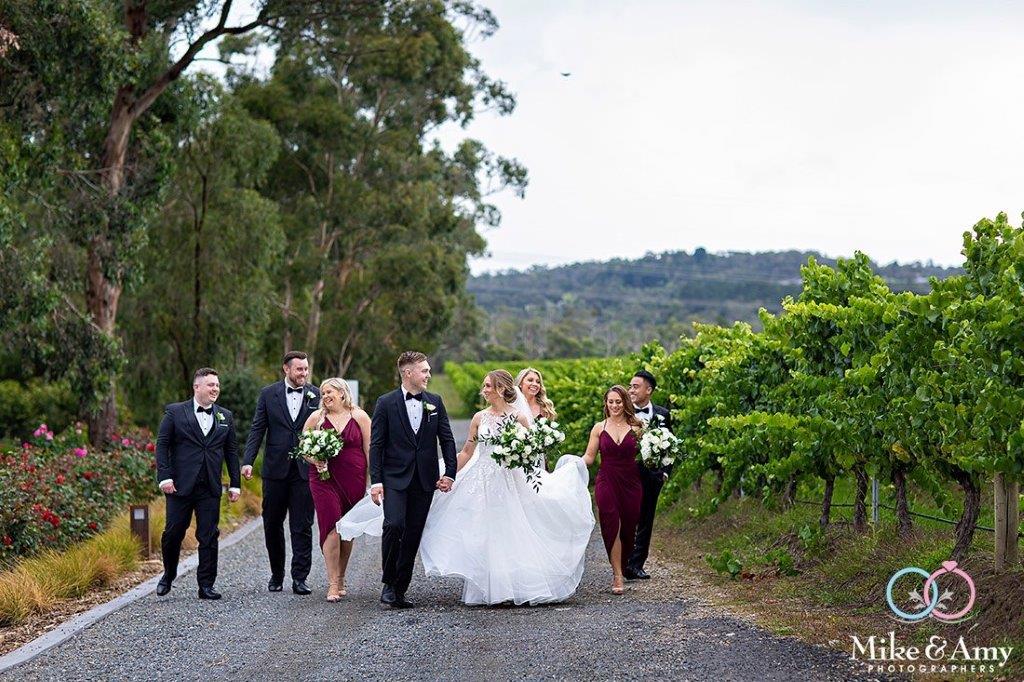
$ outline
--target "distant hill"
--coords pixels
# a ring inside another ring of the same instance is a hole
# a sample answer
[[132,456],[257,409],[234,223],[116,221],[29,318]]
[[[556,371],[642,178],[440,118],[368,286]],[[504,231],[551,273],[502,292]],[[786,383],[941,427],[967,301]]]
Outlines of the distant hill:
[[[740,319],[758,326],[757,312],[761,307],[778,312],[782,298],[800,291],[800,268],[810,257],[833,266],[836,260],[811,251],[709,253],[700,247],[692,253],[681,251],[650,254],[635,260],[618,259],[602,262],[586,262],[556,267],[535,266],[527,270],[483,275],[471,278],[466,286],[482,312],[482,333],[476,339],[464,339],[449,352],[460,359],[495,359],[577,357],[631,352],[645,342],[655,338],[671,345],[679,336],[690,332],[692,320],[728,324]],[[927,291],[929,277],[945,278],[961,270],[916,263],[874,266],[894,290]]]

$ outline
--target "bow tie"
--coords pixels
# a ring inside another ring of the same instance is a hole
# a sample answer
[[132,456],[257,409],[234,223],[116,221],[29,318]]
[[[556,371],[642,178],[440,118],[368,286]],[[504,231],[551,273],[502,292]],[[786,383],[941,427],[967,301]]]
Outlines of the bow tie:
[[635,413],[639,415],[640,414],[651,414],[651,406],[649,405],[643,408],[636,408]]
[[301,387],[299,388],[295,388],[287,387],[287,392],[288,394],[295,393],[301,393],[303,389]]
[[212,411],[212,406],[208,408],[205,408],[201,406],[197,406],[197,412],[200,413],[205,413],[213,415],[212,414],[213,410]]
[[423,401],[423,394],[421,393],[416,394],[408,393],[406,395],[406,401],[410,400],[414,400]]

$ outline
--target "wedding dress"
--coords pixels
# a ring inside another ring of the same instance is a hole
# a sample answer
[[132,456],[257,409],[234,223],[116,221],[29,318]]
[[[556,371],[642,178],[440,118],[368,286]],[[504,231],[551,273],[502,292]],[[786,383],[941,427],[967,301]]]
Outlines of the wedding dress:
[[[491,458],[492,445],[478,443],[471,459],[458,474],[450,493],[435,492],[420,545],[420,553],[427,576],[457,576],[464,580],[462,601],[467,604],[536,604],[563,601],[575,592],[583,576],[585,554],[595,522],[588,490],[589,474],[580,456],[561,456],[553,472],[537,471],[541,485],[536,492],[522,470],[502,467]],[[344,541],[363,534],[382,535],[383,510],[366,497],[338,522],[337,531]],[[487,410],[481,414],[478,439],[495,432],[503,416]],[[519,399],[514,406],[530,420],[529,411],[522,411],[525,400]]]

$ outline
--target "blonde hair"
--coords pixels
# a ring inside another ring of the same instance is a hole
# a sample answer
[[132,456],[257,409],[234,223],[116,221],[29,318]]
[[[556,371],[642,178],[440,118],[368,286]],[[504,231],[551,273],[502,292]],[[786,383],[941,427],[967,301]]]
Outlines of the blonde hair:
[[352,411],[357,407],[354,403],[351,392],[346,380],[336,377],[325,379],[320,385],[321,397],[321,406],[318,410],[319,414],[318,421],[318,425],[322,425],[327,413],[326,409],[322,403],[322,394],[325,388],[330,387],[336,390],[341,395],[340,399],[341,407]]
[[505,402],[511,404],[516,401],[516,395],[512,375],[507,371],[503,369],[499,369],[489,372],[485,377],[491,380],[492,386],[498,391]]
[[[556,413],[553,402],[547,397],[542,374],[538,369],[531,367],[526,367],[519,372],[515,380],[515,385],[522,390],[522,384],[528,374],[533,373],[537,375],[540,385],[536,398],[541,409],[540,416],[550,419],[555,419]],[[523,392],[525,397],[525,390]]]

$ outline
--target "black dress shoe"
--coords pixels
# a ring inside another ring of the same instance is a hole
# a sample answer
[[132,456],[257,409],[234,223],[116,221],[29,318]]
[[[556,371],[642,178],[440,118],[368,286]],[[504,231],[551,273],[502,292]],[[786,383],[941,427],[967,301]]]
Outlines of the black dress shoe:
[[271,578],[268,584],[268,591],[273,592],[281,592],[283,589],[283,579]]
[[170,592],[172,586],[173,578],[168,578],[165,574],[159,581],[156,588],[156,592],[157,596],[164,596]]
[[199,599],[217,600],[221,599],[222,595],[214,590],[212,587],[199,587],[198,592]]
[[638,568],[633,571],[635,575],[636,579],[643,580],[647,580],[652,577],[642,568]]
[[380,600],[382,604],[392,605],[396,600],[396,596],[394,588],[389,585],[385,584],[382,590]]
[[411,602],[406,599],[404,594],[396,594],[394,602],[391,604],[391,608],[402,609],[407,609],[414,608],[415,604]]
[[293,580],[292,588],[294,593],[300,595],[309,595],[313,592],[306,584],[304,580]]
[[638,579],[638,574],[634,569],[628,568],[623,568],[623,575],[626,580],[634,580]]

